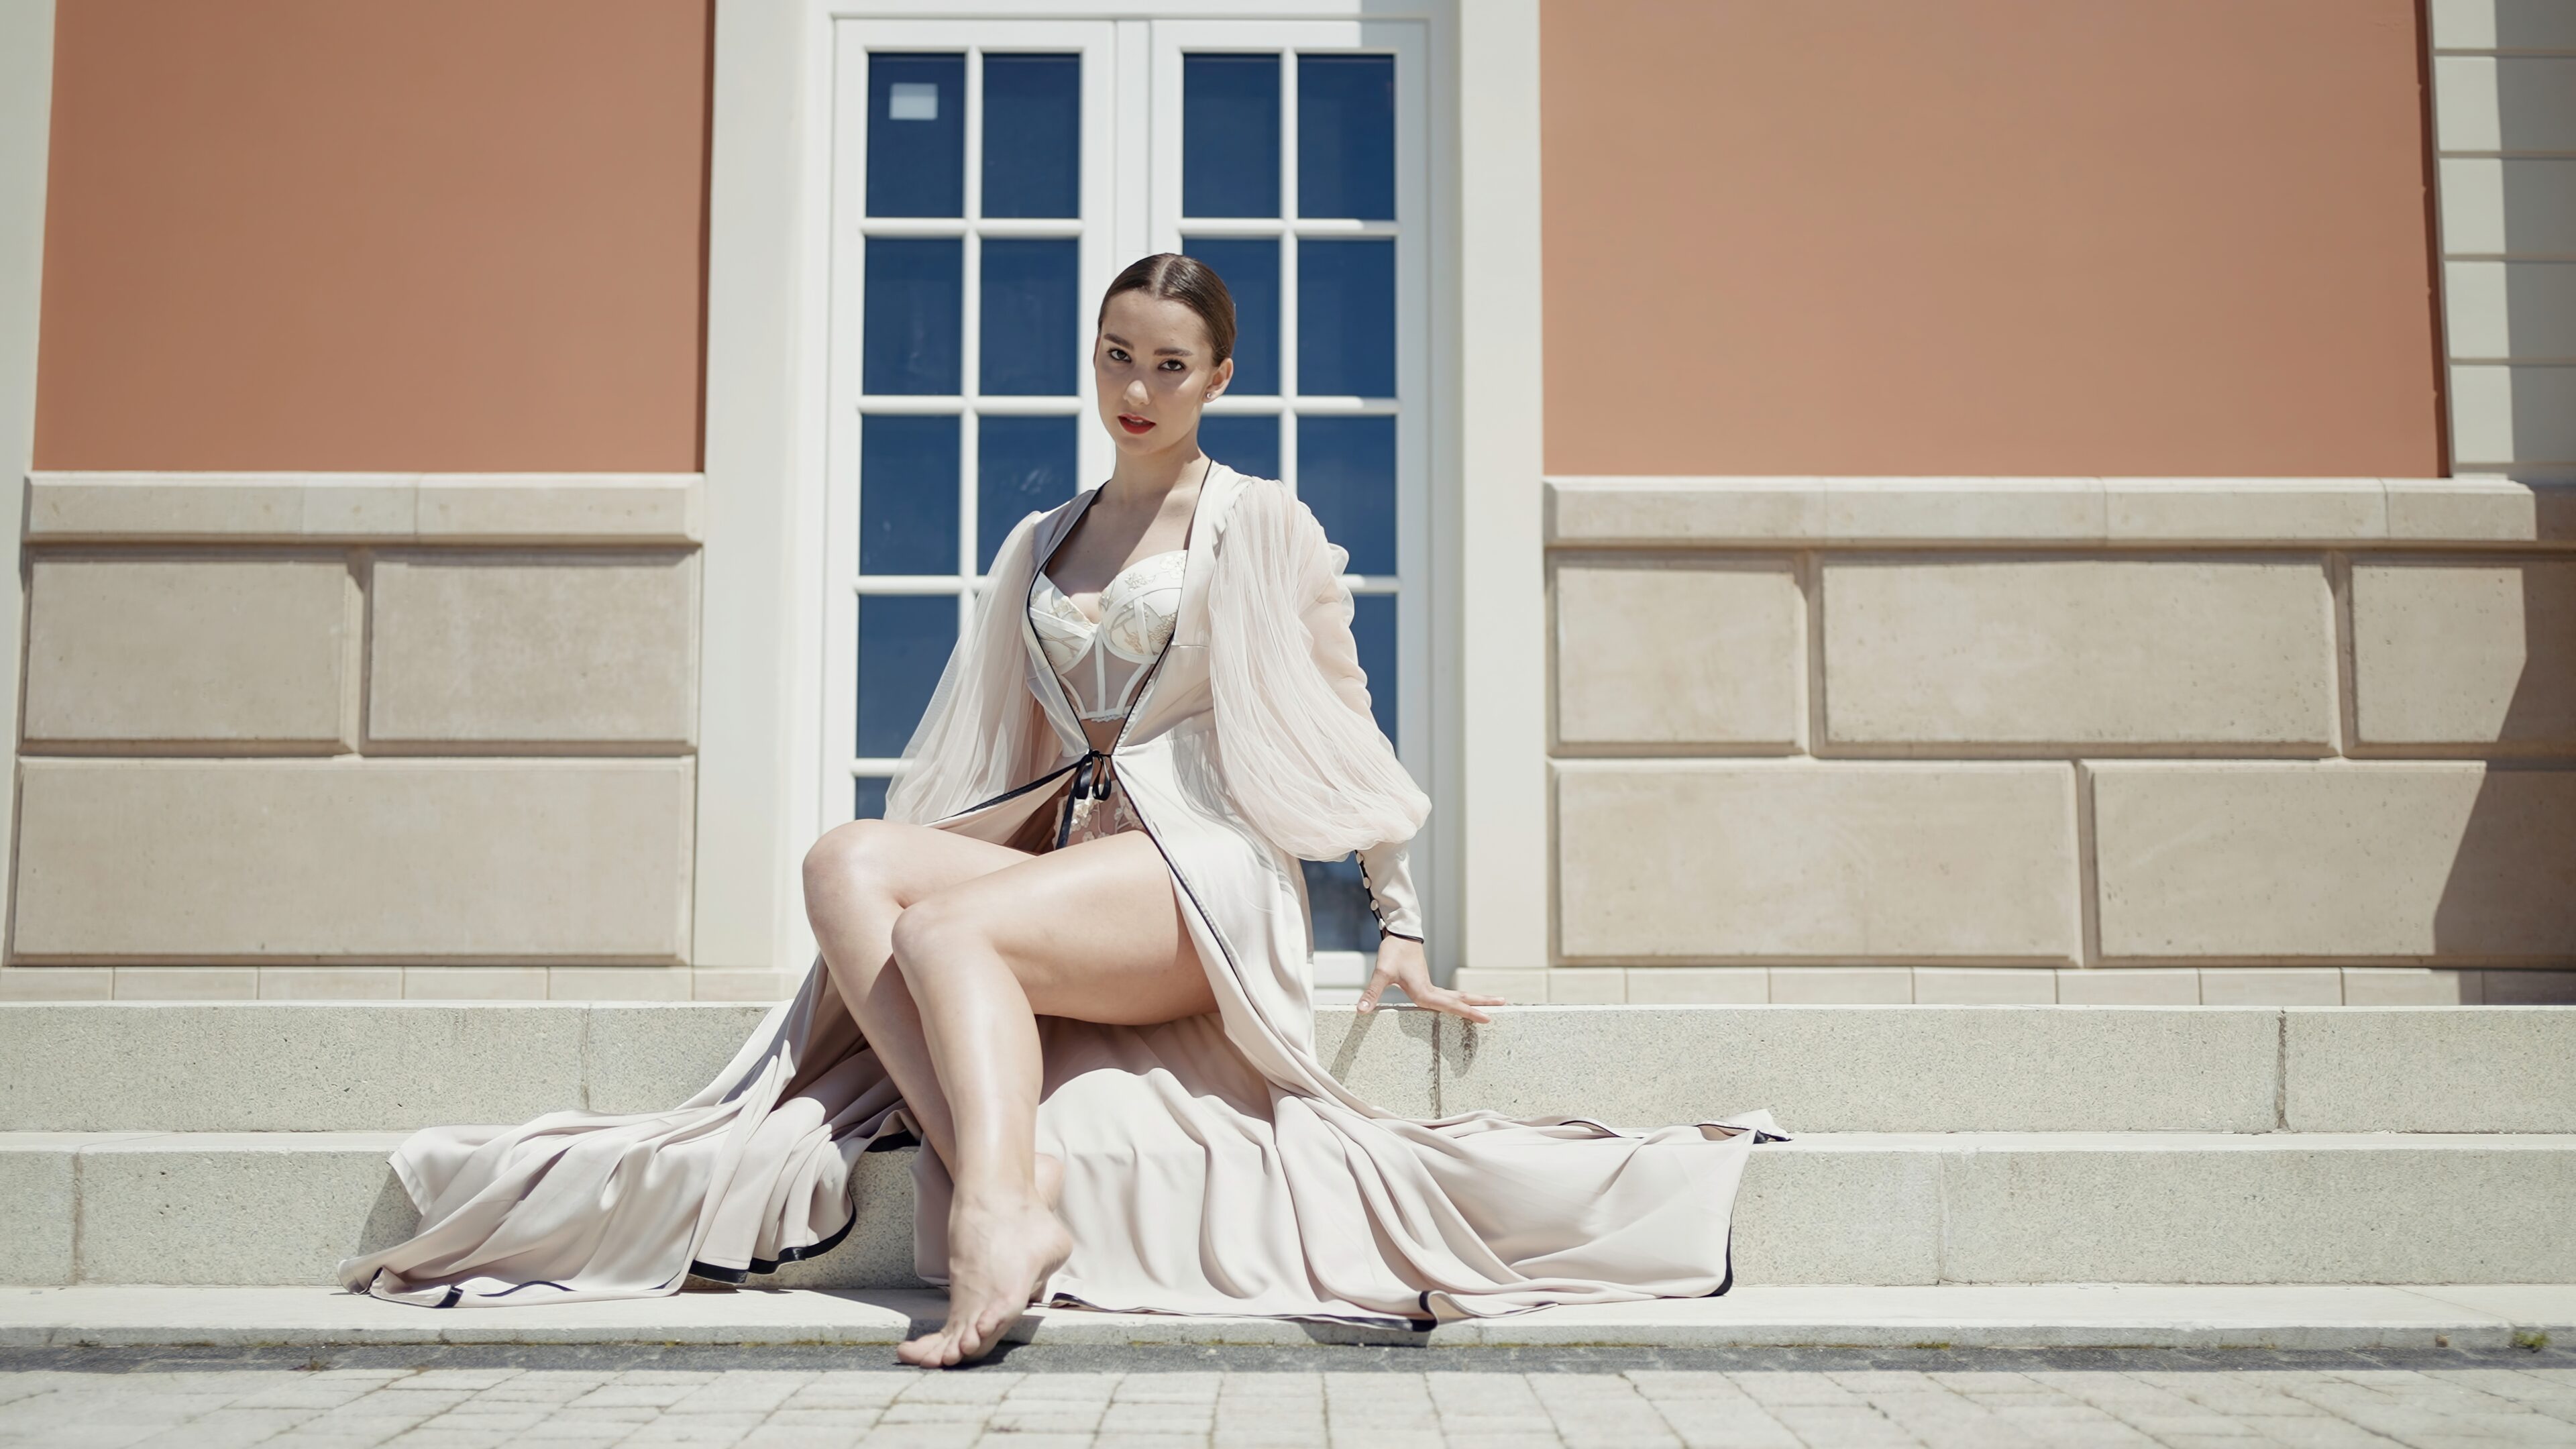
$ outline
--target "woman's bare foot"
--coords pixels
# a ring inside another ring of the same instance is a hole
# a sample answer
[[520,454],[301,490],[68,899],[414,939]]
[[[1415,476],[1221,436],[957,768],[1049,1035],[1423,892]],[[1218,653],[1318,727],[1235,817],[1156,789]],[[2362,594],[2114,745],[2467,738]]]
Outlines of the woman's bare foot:
[[950,1367],[982,1357],[1025,1312],[1038,1289],[1066,1260],[1072,1247],[1068,1231],[1043,1201],[1032,1198],[988,1207],[958,1200],[952,1209],[949,1228],[950,1256],[949,1317],[940,1330],[900,1344],[897,1354],[902,1361],[920,1367]]

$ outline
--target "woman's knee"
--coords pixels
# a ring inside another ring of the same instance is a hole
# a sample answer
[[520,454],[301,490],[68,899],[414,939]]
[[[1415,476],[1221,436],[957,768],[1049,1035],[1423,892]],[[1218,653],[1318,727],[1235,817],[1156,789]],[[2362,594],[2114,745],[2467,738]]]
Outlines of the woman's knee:
[[892,930],[892,954],[897,967],[916,987],[943,961],[953,960],[958,952],[982,949],[990,943],[976,914],[951,893],[943,892],[928,897],[900,911]]
[[882,820],[866,819],[846,823],[824,833],[805,854],[802,869],[803,886],[809,908],[874,884],[890,891],[893,866],[898,856],[897,839],[905,828]]

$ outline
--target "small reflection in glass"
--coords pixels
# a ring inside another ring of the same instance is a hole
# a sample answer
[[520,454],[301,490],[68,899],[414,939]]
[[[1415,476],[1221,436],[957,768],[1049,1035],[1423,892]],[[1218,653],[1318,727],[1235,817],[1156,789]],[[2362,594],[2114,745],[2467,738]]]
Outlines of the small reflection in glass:
[[958,217],[963,215],[964,55],[873,53],[868,58],[868,87],[866,211],[873,217]]

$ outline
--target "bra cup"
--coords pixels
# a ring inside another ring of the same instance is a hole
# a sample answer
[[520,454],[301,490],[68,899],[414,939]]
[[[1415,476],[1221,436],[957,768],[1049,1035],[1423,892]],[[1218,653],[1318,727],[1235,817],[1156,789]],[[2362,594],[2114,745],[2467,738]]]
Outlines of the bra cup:
[[1150,558],[1113,581],[1103,594],[1100,636],[1112,653],[1130,662],[1143,663],[1157,657],[1174,633],[1186,562],[1184,554],[1173,552]]
[[[1140,561],[1113,579],[1101,592],[1101,619],[1095,624],[1046,574],[1038,574],[1031,596],[1030,619],[1050,664],[1077,697],[1078,712],[1086,719],[1114,719],[1174,634],[1187,566],[1186,552],[1175,550]],[[1113,657],[1123,666],[1113,669],[1107,663]]]
[[1096,628],[1050,580],[1040,575],[1031,611],[1031,619],[1050,664],[1061,674],[1070,671],[1088,649]]

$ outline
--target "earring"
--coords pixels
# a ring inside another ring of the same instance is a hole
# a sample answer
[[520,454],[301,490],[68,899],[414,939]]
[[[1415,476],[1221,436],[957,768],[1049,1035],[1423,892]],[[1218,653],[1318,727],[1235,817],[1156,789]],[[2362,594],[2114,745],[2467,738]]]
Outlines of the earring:
[[1204,401],[1214,401],[1218,395],[1215,391],[1209,391],[1204,396]]

